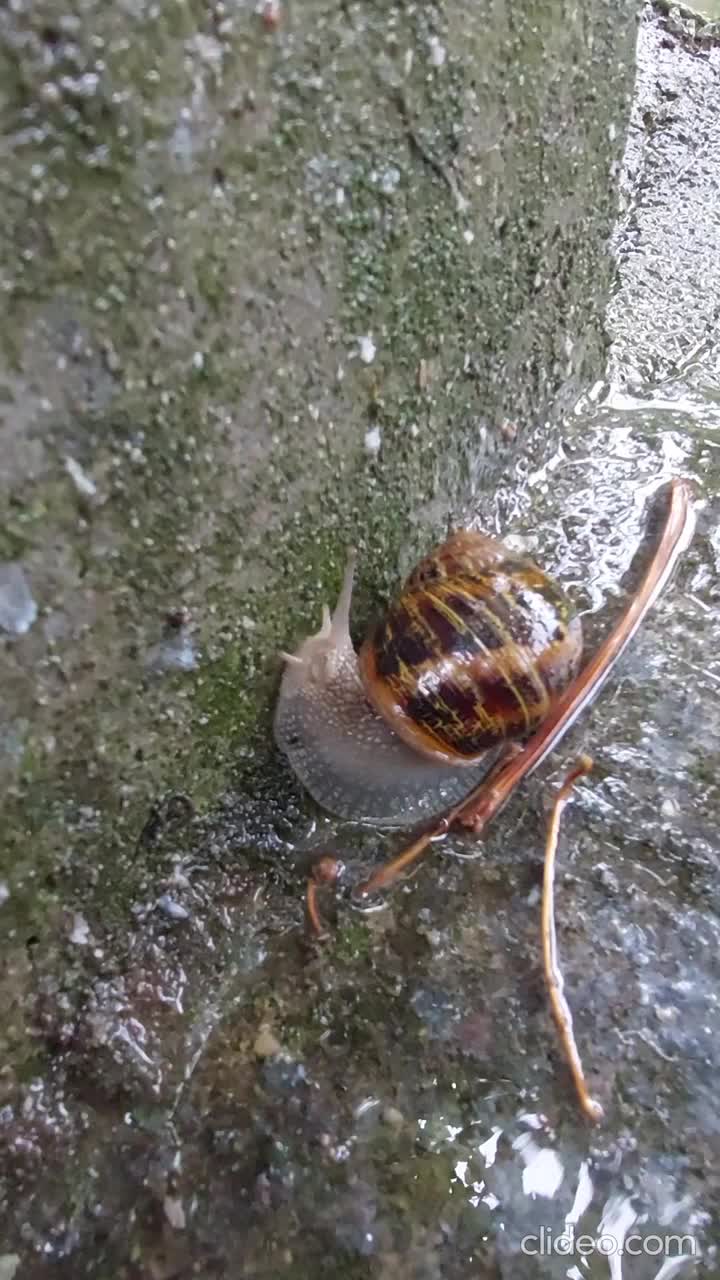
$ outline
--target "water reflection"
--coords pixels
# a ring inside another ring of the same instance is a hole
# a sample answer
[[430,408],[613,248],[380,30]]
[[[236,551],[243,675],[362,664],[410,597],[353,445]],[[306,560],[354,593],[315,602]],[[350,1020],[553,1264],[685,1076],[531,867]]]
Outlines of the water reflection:
[[490,1137],[477,1144],[469,1157],[455,1162],[451,1187],[465,1196],[468,1205],[485,1216],[489,1210],[502,1245],[500,1254],[523,1264],[522,1275],[609,1276],[611,1280],[633,1280],[633,1276],[659,1280],[691,1271],[701,1259],[700,1233],[707,1220],[694,1207],[691,1195],[677,1196],[667,1160],[648,1166],[641,1182],[634,1187],[627,1176],[617,1185],[618,1155],[608,1162],[596,1156],[579,1159],[577,1150],[559,1155],[559,1140],[543,1115],[521,1112],[509,1125],[506,1133],[496,1128]]

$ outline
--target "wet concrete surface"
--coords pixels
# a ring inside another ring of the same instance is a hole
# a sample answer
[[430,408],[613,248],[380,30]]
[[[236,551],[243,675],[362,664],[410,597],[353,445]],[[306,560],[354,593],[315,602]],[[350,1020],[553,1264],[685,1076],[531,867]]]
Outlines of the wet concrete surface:
[[[698,496],[699,532],[674,581],[596,708],[497,821],[480,851],[458,836],[368,913],[343,896],[323,902],[335,932],[321,949],[306,941],[301,896],[304,872],[318,851],[340,848],[358,880],[392,843],[325,818],[295,787],[278,759],[258,773],[256,738],[223,737],[215,701],[197,691],[238,644],[219,603],[244,569],[232,538],[211,574],[196,549],[219,516],[207,506],[204,449],[167,427],[167,487],[163,491],[185,573],[168,575],[156,502],[157,460],[146,482],[146,439],[133,431],[128,407],[81,451],[66,418],[51,479],[40,493],[28,481],[48,468],[44,439],[17,426],[6,562],[21,563],[40,615],[2,653],[15,713],[2,722],[9,804],[0,898],[4,932],[0,1006],[6,1010],[0,1080],[1,1278],[305,1276],[444,1278],[602,1277],[630,1280],[718,1275],[718,746],[720,741],[718,421],[720,354],[717,338],[717,47],[685,19],[648,15],[639,35],[638,80],[621,184],[622,204],[613,243],[618,282],[606,317],[613,347],[582,388],[569,374],[559,409],[524,434],[521,451],[482,461],[470,460],[453,511],[523,541],[575,594],[595,635],[619,607],[652,490],[674,472],[692,476]],[[553,786],[583,747],[597,762],[566,813],[556,906],[567,987],[591,1084],[608,1115],[592,1133],[579,1119],[547,1010],[540,968],[538,904],[544,815]],[[76,376],[101,397],[114,362],[70,323],[66,365],[58,370],[38,324],[35,358],[68,396]],[[280,607],[277,629],[313,625],[334,564],[303,583],[291,622]],[[137,519],[144,550],[116,571],[118,509]],[[64,727],[44,715],[58,685],[81,709],[70,752]],[[179,181],[192,181],[196,118],[174,139]],[[255,596],[236,627],[269,641]],[[360,622],[379,591],[369,562],[356,606]],[[430,489],[417,521],[420,536],[448,495]],[[246,775],[222,773],[223,753],[244,751],[250,763]],[[48,771],[49,735],[61,739],[62,769]],[[47,412],[24,391],[13,400],[31,415]],[[168,326],[176,335],[190,319],[169,312]],[[381,489],[385,474],[380,451],[371,478]],[[134,686],[122,674],[132,662],[144,671]],[[56,558],[34,532],[50,527]],[[88,528],[82,554],[77,549],[78,520]]]

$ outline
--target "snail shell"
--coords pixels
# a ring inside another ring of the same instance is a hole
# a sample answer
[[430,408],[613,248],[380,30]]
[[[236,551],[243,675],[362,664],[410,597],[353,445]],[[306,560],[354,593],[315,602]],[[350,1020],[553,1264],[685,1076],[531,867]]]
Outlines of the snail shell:
[[529,735],[545,718],[554,699],[577,673],[582,649],[581,627],[562,591],[528,556],[512,552],[501,542],[481,533],[460,531],[422,560],[356,654],[348,631],[355,556],[350,557],[335,613],[324,608],[321,631],[305,640],[296,654],[287,655],[275,718],[275,738],[301,782],[322,806],[341,816],[386,825],[405,825],[457,803],[484,776],[503,744]]

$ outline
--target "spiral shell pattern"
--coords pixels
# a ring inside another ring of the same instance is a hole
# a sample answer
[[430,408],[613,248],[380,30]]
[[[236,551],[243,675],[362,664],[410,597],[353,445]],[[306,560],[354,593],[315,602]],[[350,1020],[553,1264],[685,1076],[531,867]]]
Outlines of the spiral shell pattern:
[[404,740],[425,756],[470,764],[492,746],[529,735],[546,716],[553,698],[564,689],[577,671],[582,651],[581,627],[560,587],[527,556],[513,552],[484,533],[458,532],[420,562],[385,615],[368,636],[358,656],[364,691],[375,708]]

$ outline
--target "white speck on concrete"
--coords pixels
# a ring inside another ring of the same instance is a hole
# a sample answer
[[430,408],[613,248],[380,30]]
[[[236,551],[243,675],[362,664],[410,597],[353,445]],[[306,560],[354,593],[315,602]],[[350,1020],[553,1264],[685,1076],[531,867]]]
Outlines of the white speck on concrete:
[[366,451],[373,456],[377,456],[381,446],[382,440],[381,430],[377,425],[365,433],[364,444]]
[[447,51],[445,47],[436,36],[431,36],[428,41],[429,53],[431,65],[438,69],[444,65],[447,55]]
[[372,335],[366,335],[359,338],[358,343],[358,352],[360,360],[367,365],[371,364],[375,358],[377,349],[372,337]]
[[73,919],[73,924],[70,932],[69,939],[74,945],[85,946],[91,941],[90,929],[87,921],[81,913],[75,913]]
[[78,462],[74,458],[67,456],[64,461],[65,463],[65,469],[72,480],[78,492],[83,496],[88,497],[96,496],[97,490],[95,483]]
[[395,165],[389,165],[379,174],[379,187],[383,194],[389,196],[395,193],[401,181],[401,172]]
[[37,605],[32,595],[24,572],[20,564],[13,562],[0,563],[0,628],[14,635],[23,635],[29,630],[37,617]]

